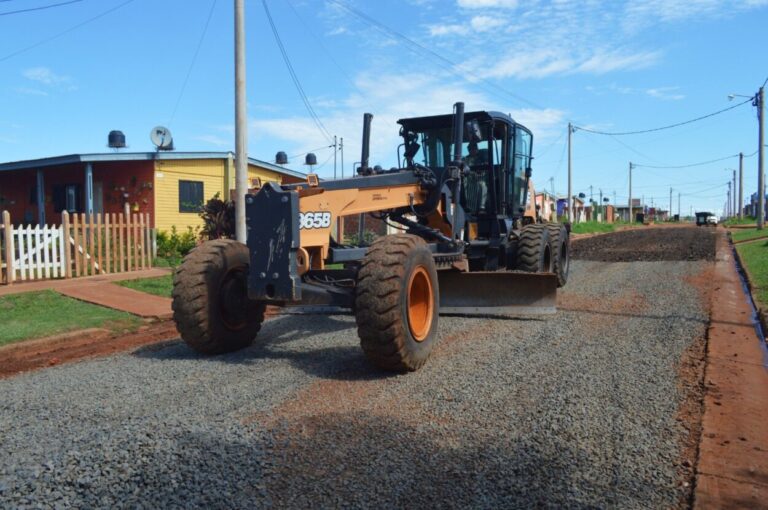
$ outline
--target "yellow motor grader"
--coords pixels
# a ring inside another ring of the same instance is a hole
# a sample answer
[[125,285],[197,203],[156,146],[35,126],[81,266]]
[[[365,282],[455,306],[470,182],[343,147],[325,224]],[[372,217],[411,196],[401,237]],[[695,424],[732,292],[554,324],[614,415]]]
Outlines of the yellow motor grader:
[[[403,143],[398,147],[398,167],[387,170],[369,166],[371,115],[365,113],[361,162],[355,178],[322,181],[310,173],[306,183],[280,185],[269,182],[245,195],[248,234],[247,246],[229,239],[209,241],[190,252],[174,275],[173,305],[175,321],[182,338],[194,349],[207,355],[231,351],[251,345],[261,328],[266,306],[350,309],[355,316],[362,349],[374,364],[392,371],[413,371],[423,366],[437,342],[439,314],[521,315],[555,312],[556,288],[566,283],[569,266],[569,233],[562,224],[536,222],[528,203],[532,139],[531,132],[504,113],[489,111],[464,112],[464,103],[457,103],[452,114],[398,120]],[[383,221],[398,233],[378,237],[369,244],[346,245],[342,235],[334,236],[338,218],[369,215]]]

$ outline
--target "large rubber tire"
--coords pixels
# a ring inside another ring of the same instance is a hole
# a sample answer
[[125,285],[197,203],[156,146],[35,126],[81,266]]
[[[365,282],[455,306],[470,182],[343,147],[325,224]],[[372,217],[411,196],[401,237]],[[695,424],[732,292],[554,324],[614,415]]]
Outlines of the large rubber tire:
[[550,241],[550,248],[552,255],[552,268],[558,279],[558,287],[563,287],[567,282],[569,272],[570,258],[569,234],[564,224],[555,223],[548,223],[547,226],[549,231]]
[[249,261],[249,253],[246,246],[234,240],[222,239],[206,242],[190,252],[177,269],[173,277],[172,307],[177,328],[183,340],[196,351],[210,355],[239,350],[252,344],[264,320],[265,304],[250,300],[247,295],[247,280]]
[[526,226],[522,229],[517,247],[517,259],[515,269],[523,271],[539,273],[552,271],[552,258],[551,254],[549,230],[545,224],[531,224]]
[[358,271],[355,302],[355,312],[361,346],[368,359],[381,368],[397,372],[416,371],[427,361],[437,341],[439,302],[439,292],[437,274],[432,254],[422,238],[408,234],[397,234],[378,238],[371,245]]

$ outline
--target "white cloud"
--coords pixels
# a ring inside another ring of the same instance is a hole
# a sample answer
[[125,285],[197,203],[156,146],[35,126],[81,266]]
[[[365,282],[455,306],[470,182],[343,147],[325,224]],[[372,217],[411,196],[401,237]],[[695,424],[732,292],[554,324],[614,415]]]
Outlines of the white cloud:
[[645,92],[648,96],[659,99],[668,100],[673,100],[675,101],[685,99],[685,95],[680,93],[676,93],[679,89],[679,87],[660,87],[658,88],[651,88],[646,90]]
[[[78,89],[70,76],[62,75],[57,74],[49,68],[40,66],[26,69],[22,72],[22,76],[28,80],[34,82],[40,86],[46,87],[50,90],[54,89],[70,91]],[[38,88],[22,87],[17,89],[17,92],[23,94],[45,96],[49,93]]]
[[658,51],[649,51],[634,53],[624,53],[617,51],[598,51],[580,64],[573,70],[576,72],[589,72],[599,74],[620,70],[635,70],[649,67],[656,63],[660,59],[661,53]]
[[466,9],[493,8],[515,9],[518,5],[518,0],[458,0],[457,3],[459,7]]
[[485,15],[476,16],[471,19],[470,22],[472,29],[481,32],[485,32],[504,25],[506,23],[504,19],[499,17],[493,17]]
[[[388,73],[387,87],[381,87],[381,81],[375,77],[383,73],[380,68],[377,73],[361,73],[354,82],[358,91],[339,101],[337,107],[325,116],[319,111],[324,124],[330,133],[345,137],[345,156],[347,171],[351,168],[350,162],[360,160],[360,137],[363,113],[367,111],[374,114],[371,144],[371,159],[373,164],[381,164],[386,167],[396,165],[396,148],[402,141],[398,135],[399,127],[396,120],[403,118],[450,113],[453,104],[457,101],[465,102],[467,110],[497,110],[511,113],[513,118],[531,128],[539,140],[549,139],[560,129],[566,114],[558,109],[514,109],[459,81],[447,80],[445,76],[430,75],[404,76]],[[299,154],[329,144],[309,117],[286,117],[258,118],[250,121],[250,133],[256,145],[267,146],[275,150],[284,150],[290,154]],[[322,163],[332,155],[332,151],[323,149],[317,152],[318,161]],[[325,177],[332,173],[332,160],[322,169],[316,169]],[[289,162],[294,167],[299,169],[304,159]]]
[[15,89],[17,93],[25,95],[48,96],[48,92],[38,89],[31,88],[25,87],[19,87]]
[[219,147],[229,147],[233,145],[234,139],[225,139],[221,137],[214,135],[201,135],[193,137],[193,139],[201,142]]

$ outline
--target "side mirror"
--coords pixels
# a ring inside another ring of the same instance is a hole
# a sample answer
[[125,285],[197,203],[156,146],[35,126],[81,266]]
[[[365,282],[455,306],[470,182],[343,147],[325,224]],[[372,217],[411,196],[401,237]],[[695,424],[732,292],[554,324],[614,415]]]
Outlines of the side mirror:
[[406,159],[412,159],[418,152],[420,148],[420,144],[414,141],[408,143],[405,148],[404,155]]
[[465,141],[472,142],[477,142],[482,140],[482,133],[479,124],[477,120],[472,120],[465,123],[464,135]]

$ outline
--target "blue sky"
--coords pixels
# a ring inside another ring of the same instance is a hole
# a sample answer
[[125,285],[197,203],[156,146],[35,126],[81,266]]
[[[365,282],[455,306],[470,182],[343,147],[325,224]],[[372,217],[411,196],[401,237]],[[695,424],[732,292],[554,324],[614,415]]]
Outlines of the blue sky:
[[[491,109],[507,112],[534,131],[534,182],[539,186],[566,192],[565,134],[567,122],[608,132],[641,129],[674,123],[728,107],[728,93],[752,95],[768,76],[765,28],[768,24],[768,0],[526,0],[268,0],[272,15],[303,88],[328,132],[344,138],[346,171],[359,159],[362,116],[367,110],[374,114],[372,162],[390,166],[396,163],[397,118],[449,112],[454,101],[464,101],[468,110]],[[53,0],[8,0],[0,2],[0,162],[82,152],[103,152],[110,129],[124,130],[131,150],[152,150],[149,129],[158,124],[170,126],[178,151],[232,150],[233,146],[233,1],[225,0],[136,0],[47,42],[42,42],[122,4],[127,0],[84,0],[52,9],[2,16],[4,12],[59,3]],[[589,185],[626,204],[628,161],[655,166],[683,165],[757,150],[757,125],[754,107],[745,105],[713,118],[670,131],[617,138],[576,131],[573,146],[574,191],[589,193]],[[294,156],[329,144],[312,121],[292,83],[272,35],[261,1],[246,0],[250,156],[271,161],[278,149]],[[686,169],[635,169],[633,195],[667,207],[670,187],[674,189],[674,210],[680,191],[682,209],[722,209],[734,159]],[[352,15],[346,4],[419,44],[408,43]],[[757,157],[745,159],[745,197],[756,190]],[[317,150],[320,176],[333,175],[332,150]],[[212,5],[214,11],[185,89],[181,92]],[[303,157],[293,157],[290,166],[304,171]]]

